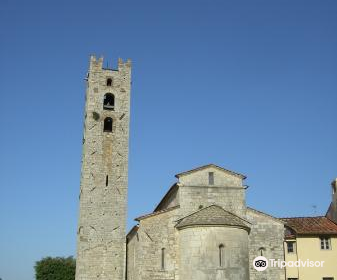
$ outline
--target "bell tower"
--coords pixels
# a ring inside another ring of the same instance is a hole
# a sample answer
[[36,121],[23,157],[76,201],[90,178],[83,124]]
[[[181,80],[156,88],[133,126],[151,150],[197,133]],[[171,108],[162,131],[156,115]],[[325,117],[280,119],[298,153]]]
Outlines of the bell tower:
[[125,268],[125,253],[127,201],[128,169],[129,114],[130,106],[131,60],[124,62],[119,58],[117,69],[111,69],[103,68],[103,58],[96,59],[95,55],[91,57],[87,80],[84,122],[82,161],[80,191],[80,208],[77,238],[76,280],[124,280]]

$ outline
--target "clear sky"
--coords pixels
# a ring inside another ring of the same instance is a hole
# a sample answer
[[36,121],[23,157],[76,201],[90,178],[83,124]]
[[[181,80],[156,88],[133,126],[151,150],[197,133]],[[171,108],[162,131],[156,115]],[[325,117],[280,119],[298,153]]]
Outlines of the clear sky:
[[0,6],[1,61],[0,66],[0,129],[0,277],[4,280],[34,280],[33,263],[44,256],[66,256],[75,254],[85,85],[84,81],[90,54],[103,55],[110,67],[116,65],[118,57],[133,59],[133,69],[129,170],[128,229],[134,224],[133,218],[151,211],[175,180],[174,174],[208,163],[213,163],[246,175],[248,205],[276,216],[324,215],[331,197],[330,183],[337,175],[337,105],[337,4],[336,0],[228,1],[146,1],[34,1],[2,0]]

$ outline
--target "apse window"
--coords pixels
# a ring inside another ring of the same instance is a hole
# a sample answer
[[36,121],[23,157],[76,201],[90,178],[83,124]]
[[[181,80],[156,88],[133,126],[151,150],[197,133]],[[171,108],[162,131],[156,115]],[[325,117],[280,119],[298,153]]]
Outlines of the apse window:
[[161,251],[161,269],[164,270],[165,270],[165,248],[162,248]]
[[110,78],[108,78],[106,82],[107,87],[108,86],[112,86],[112,79]]
[[112,118],[108,117],[106,118],[105,118],[104,122],[104,126],[103,131],[106,132],[112,132],[112,128],[113,124]]
[[224,267],[224,260],[225,262],[224,256],[225,258],[224,253],[224,246],[225,245],[221,244],[219,246],[219,265],[221,268]]
[[331,242],[330,238],[326,237],[321,237],[320,240],[320,248],[323,250],[330,250],[331,248]]
[[114,110],[115,103],[115,99],[114,95],[110,93],[106,93],[104,96],[103,107],[104,110]]
[[209,185],[214,185],[214,172],[210,172],[209,171],[208,176]]

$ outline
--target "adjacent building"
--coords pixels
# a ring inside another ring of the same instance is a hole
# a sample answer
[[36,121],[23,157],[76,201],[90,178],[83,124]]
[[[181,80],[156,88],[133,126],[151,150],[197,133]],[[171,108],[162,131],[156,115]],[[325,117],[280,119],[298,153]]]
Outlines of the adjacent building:
[[285,240],[284,244],[285,260],[288,261],[306,261],[306,260],[323,262],[323,267],[302,267],[286,267],[286,280],[296,280],[300,279],[307,280],[332,280],[337,279],[337,235],[336,212],[336,184],[337,180],[332,181],[332,202],[328,210],[326,216],[308,217],[301,217],[285,218],[281,219],[285,224]]

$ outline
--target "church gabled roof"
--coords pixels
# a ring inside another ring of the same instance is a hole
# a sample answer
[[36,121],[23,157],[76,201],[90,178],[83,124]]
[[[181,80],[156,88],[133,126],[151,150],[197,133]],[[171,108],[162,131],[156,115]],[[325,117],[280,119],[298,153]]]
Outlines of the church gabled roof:
[[173,184],[161,200],[154,210],[154,212],[155,212],[159,211],[162,205],[167,199],[169,196],[175,192],[177,192],[179,187],[177,183]]
[[172,207],[166,208],[162,210],[155,211],[151,213],[143,215],[134,219],[135,221],[139,221],[144,219],[147,218],[158,215],[159,214],[165,213],[172,210],[178,209],[181,206],[177,205]]
[[246,179],[246,176],[239,173],[238,173],[225,169],[214,164],[208,164],[206,165],[192,169],[193,170],[190,170],[176,174],[175,177],[178,178],[181,176],[189,174],[195,172],[211,167],[215,168],[219,170],[230,174],[236,176],[240,177],[242,179]]
[[216,205],[211,205],[189,215],[179,220],[176,226],[176,228],[180,229],[185,227],[196,226],[226,226],[239,227],[247,230],[251,229],[248,227],[249,222],[232,213],[225,210],[221,207]]

